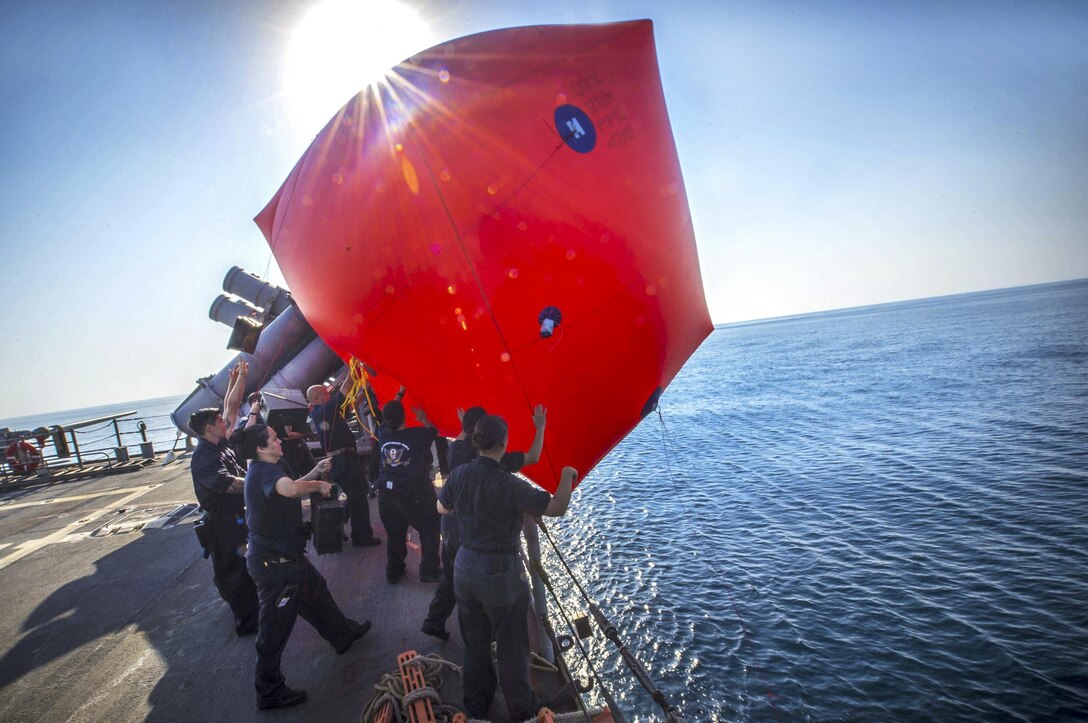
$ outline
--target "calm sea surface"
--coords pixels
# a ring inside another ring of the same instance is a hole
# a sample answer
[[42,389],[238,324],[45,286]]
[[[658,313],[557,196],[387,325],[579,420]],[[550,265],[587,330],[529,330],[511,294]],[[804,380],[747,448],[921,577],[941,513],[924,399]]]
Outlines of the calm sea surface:
[[[661,402],[664,422],[650,417],[599,466],[577,494],[571,517],[553,524],[582,580],[668,695],[691,720],[991,721],[1088,719],[1088,280],[717,328],[672,384]],[[605,643],[592,644],[608,658],[601,672],[618,693],[635,685]],[[655,720],[653,703],[636,691],[618,695],[632,719]]]
[[[145,423],[148,440],[153,442],[156,450],[160,452],[172,449],[177,442],[179,451],[184,448],[184,440],[177,440],[177,430],[168,417],[187,395],[183,395],[136,401],[28,416],[0,419],[0,426],[16,430],[33,430],[39,427],[64,426],[136,410],[136,415],[119,420],[123,443],[136,448],[142,439],[136,426],[140,420]],[[112,424],[107,422],[79,429],[79,443],[82,449],[103,449],[115,446],[116,438]]]
[[[711,335],[662,397],[662,419],[648,418],[597,468],[575,495],[572,512],[551,527],[580,579],[669,697],[690,720],[937,721],[1088,720],[1088,280],[721,327]],[[175,434],[165,418],[182,396],[5,421],[0,426],[31,428],[137,408],[152,429],[157,449],[169,449]],[[608,642],[590,640],[602,676],[633,721],[659,718]],[[551,575],[572,613],[586,610],[554,564]]]

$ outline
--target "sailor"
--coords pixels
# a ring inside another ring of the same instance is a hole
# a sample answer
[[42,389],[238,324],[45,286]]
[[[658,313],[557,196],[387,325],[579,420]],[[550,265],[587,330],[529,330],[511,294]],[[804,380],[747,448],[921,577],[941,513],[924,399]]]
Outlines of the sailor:
[[248,531],[245,524],[243,488],[245,472],[227,441],[227,430],[233,426],[244,381],[244,365],[239,364],[232,368],[223,412],[216,408],[205,408],[192,413],[189,420],[189,427],[199,437],[190,465],[196,498],[205,515],[202,528],[205,532],[203,543],[212,560],[214,582],[221,597],[232,609],[237,635],[242,636],[256,633],[258,620],[258,600],[256,588],[246,569],[244,554]]
[[330,480],[340,485],[347,496],[352,545],[358,547],[379,545],[381,541],[373,535],[370,517],[366,463],[357,453],[357,442],[340,410],[352,385],[350,374],[345,370],[343,381],[332,391],[324,385],[315,385],[308,388],[306,395],[311,405],[310,420],[324,453],[332,459]]
[[440,581],[439,520],[435,505],[436,500],[435,489],[429,473],[433,459],[430,451],[438,433],[421,409],[414,410],[421,427],[406,427],[404,406],[398,399],[387,403],[382,410],[384,421],[379,438],[380,468],[377,479],[379,490],[379,512],[388,537],[386,577],[390,584],[399,582],[403,577],[407,550],[406,543],[409,525],[419,532],[421,555],[419,574],[421,582],[436,582]]
[[[284,453],[284,457],[279,462],[292,476],[296,471],[310,469],[315,466],[316,461],[306,443],[304,435],[290,426],[281,424],[273,427],[281,441]],[[259,392],[254,392],[248,399],[250,407],[249,418],[261,423],[268,424],[271,412],[265,408],[265,400]],[[244,419],[239,421],[239,429],[244,428],[249,420]],[[231,435],[231,444],[235,444],[235,435]],[[235,446],[236,451],[240,451],[240,446]]]
[[296,705],[306,701],[306,692],[287,687],[280,668],[281,657],[298,614],[340,653],[346,652],[356,640],[364,636],[371,627],[370,621],[357,622],[346,617],[331,596],[325,579],[304,555],[309,532],[304,528],[300,498],[315,493],[329,496],[333,485],[317,478],[331,469],[330,460],[324,459],[302,478],[292,479],[278,463],[283,456],[281,443],[274,429],[255,422],[244,430],[242,441],[247,459],[251,459],[245,479],[246,514],[250,531],[247,565],[259,593],[260,612],[255,683],[258,708],[262,710]]
[[[456,604],[454,589],[454,563],[460,544],[460,531],[455,514],[441,516],[442,549],[442,576],[421,629],[423,633],[445,640],[450,639],[445,624]],[[449,470],[442,477],[447,480],[454,469],[477,458],[478,453],[471,440],[476,423],[488,413],[483,407],[475,406],[465,411],[458,410],[462,425],[462,433],[449,444],[447,458]],[[546,409],[540,404],[534,409],[533,420],[536,432],[528,452],[513,451],[504,453],[500,462],[503,467],[513,473],[518,473],[523,467],[538,463],[542,451],[546,421]]]
[[[470,718],[486,719],[498,684],[501,688],[511,720],[523,720],[534,715],[540,706],[529,682],[529,637],[527,616],[530,598],[528,579],[518,553],[523,514],[561,516],[566,513],[577,472],[573,467],[564,467],[554,496],[509,473],[500,463],[508,443],[507,425],[501,417],[487,415],[476,423],[472,439],[481,456],[455,469],[439,494],[438,512],[457,515],[461,533],[461,547],[456,557],[454,579],[461,634],[465,642],[463,687],[466,712]],[[498,673],[492,664],[491,641],[495,642]]]

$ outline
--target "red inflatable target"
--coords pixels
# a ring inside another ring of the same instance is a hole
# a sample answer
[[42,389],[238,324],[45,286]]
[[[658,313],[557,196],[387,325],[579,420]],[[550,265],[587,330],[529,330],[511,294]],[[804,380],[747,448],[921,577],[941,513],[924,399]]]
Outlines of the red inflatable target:
[[329,346],[346,359],[353,356],[407,385],[410,395],[447,436],[460,432],[456,409],[479,404],[511,424],[510,449],[527,449],[533,436],[532,407],[541,403],[549,409],[543,460],[524,472],[541,486],[554,491],[562,466],[573,465],[583,476],[655,406],[658,396],[712,328],[705,302],[689,210],[658,73],[651,22],[639,21],[605,25],[528,27],[482,33],[441,44],[397,66],[382,84],[371,86],[351,100],[320,133],[257,220],[304,315]]

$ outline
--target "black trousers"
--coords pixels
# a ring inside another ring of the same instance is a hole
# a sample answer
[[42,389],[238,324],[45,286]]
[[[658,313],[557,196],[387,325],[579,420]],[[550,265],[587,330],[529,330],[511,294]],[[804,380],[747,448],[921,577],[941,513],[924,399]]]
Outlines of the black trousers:
[[343,453],[333,458],[331,481],[339,484],[347,496],[349,518],[351,529],[351,538],[353,542],[361,542],[374,537],[373,533],[368,499],[369,485],[367,478],[366,460],[354,453]]
[[442,573],[423,625],[433,629],[442,629],[455,608],[456,602],[454,587],[454,574],[455,562],[459,545],[443,542],[441,549]]
[[387,535],[387,578],[398,578],[404,572],[407,552],[407,535],[409,526],[414,527],[419,533],[421,550],[420,577],[437,575],[440,570],[439,543],[439,516],[434,493],[413,495],[399,493],[382,489],[379,496],[379,513]]
[[260,601],[259,631],[256,643],[257,659],[255,673],[255,685],[258,703],[275,701],[282,695],[285,682],[280,667],[282,655],[298,615],[310,623],[321,636],[338,650],[349,644],[353,634],[351,625],[332,597],[325,579],[303,554],[289,562],[274,562],[256,557],[247,558],[248,570],[256,584]]
[[[513,553],[481,553],[462,546],[456,557],[454,578],[461,634],[465,644],[463,676],[464,704],[469,718],[487,719],[497,684],[501,686],[511,720],[522,721],[538,712],[539,700],[530,686],[529,671],[530,648],[527,616],[530,598],[528,579],[519,556]],[[497,674],[491,658],[491,642],[493,638],[496,644]]]
[[208,515],[207,523],[209,552],[213,567],[213,580],[220,595],[232,610],[236,632],[242,634],[253,630],[257,624],[259,607],[257,589],[247,570],[244,556],[248,533],[247,526],[232,513]]

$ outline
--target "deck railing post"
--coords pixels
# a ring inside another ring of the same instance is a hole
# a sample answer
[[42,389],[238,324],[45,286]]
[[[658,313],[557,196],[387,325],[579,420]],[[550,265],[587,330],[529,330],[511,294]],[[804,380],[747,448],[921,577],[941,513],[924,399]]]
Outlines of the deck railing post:
[[147,426],[143,420],[139,420],[138,427],[142,440],[140,444],[141,454],[145,459],[150,459],[154,458],[154,447],[153,443],[148,441],[146,432]]
[[72,442],[72,446],[74,450],[76,457],[78,466],[82,467],[83,465],[77,437],[77,431],[73,428],[70,432]]

